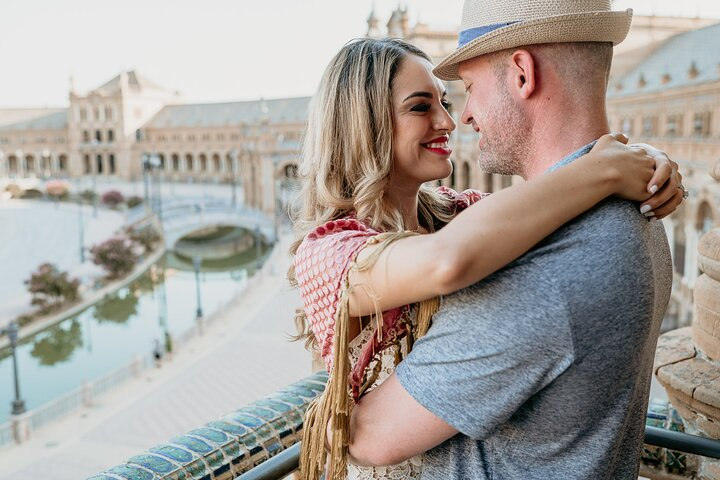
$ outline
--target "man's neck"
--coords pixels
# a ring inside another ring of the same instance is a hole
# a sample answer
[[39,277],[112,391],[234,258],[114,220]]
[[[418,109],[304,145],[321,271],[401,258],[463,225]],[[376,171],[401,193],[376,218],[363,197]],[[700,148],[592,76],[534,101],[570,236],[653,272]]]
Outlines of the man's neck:
[[[528,159],[523,177],[528,180],[542,174],[549,168],[562,159],[605,134],[610,133],[604,106],[600,107],[587,106],[580,109],[575,109],[571,112],[559,113],[554,115],[538,116],[534,126],[531,130],[532,134],[531,148],[532,158]],[[589,115],[588,112],[596,112]]]

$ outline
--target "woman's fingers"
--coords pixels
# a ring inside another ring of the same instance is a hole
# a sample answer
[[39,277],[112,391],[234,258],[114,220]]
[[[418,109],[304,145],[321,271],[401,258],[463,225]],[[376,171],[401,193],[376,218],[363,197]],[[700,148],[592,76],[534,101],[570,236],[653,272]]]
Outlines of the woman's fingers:
[[631,147],[651,157],[655,162],[655,173],[648,184],[648,191],[653,194],[663,187],[666,182],[678,171],[678,164],[671,160],[665,152],[647,144],[639,143],[637,144],[632,144]]
[[676,192],[674,196],[667,202],[660,207],[657,208],[655,212],[655,218],[661,219],[673,213],[677,208],[683,201],[682,192],[681,190],[676,188]]
[[613,132],[607,135],[620,143],[627,144],[629,140],[627,136],[622,133],[617,132]]
[[[646,217],[658,216],[670,209],[670,211],[664,214],[672,213],[682,201],[682,193],[678,187],[672,182],[667,182],[662,188],[649,199],[641,205],[640,210]],[[678,193],[679,195],[679,202],[678,199]]]

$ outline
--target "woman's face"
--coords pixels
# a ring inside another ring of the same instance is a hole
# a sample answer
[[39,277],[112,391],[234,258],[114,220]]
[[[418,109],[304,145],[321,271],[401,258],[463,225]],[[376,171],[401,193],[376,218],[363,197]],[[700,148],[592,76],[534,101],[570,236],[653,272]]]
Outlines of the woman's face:
[[452,165],[449,159],[452,152],[448,144],[449,134],[457,127],[448,112],[449,104],[445,98],[446,91],[442,83],[432,73],[432,64],[426,60],[414,55],[408,55],[402,60],[392,86],[392,104],[394,123],[393,141],[394,161],[391,185],[418,187],[423,183],[447,177],[452,173]]

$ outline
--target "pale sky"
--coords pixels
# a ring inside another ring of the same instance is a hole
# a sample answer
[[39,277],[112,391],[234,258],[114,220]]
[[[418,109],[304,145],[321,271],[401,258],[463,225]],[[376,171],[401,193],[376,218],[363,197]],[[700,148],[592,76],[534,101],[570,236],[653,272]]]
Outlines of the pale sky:
[[[115,76],[123,69],[134,69],[159,84],[180,91],[188,102],[210,102],[312,95],[327,62],[347,40],[365,35],[367,17],[374,6],[383,25],[399,2],[395,0],[96,0],[3,0],[0,6],[0,45],[2,73],[0,77],[0,107],[35,107],[68,105],[69,77],[73,76],[77,90],[84,91],[96,87]],[[616,0],[615,9],[634,8],[636,14],[720,18],[720,2],[713,0]],[[417,20],[435,26],[455,28],[459,23],[463,0],[410,0],[401,2],[408,7],[412,25]]]

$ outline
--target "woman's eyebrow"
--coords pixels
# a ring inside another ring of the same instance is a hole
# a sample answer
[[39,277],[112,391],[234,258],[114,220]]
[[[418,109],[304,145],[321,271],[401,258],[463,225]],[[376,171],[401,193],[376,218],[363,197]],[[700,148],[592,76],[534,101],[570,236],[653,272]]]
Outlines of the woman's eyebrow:
[[419,91],[415,92],[414,92],[408,96],[403,100],[403,102],[407,101],[409,99],[416,97],[421,97],[431,99],[433,98],[433,94],[429,92]]

